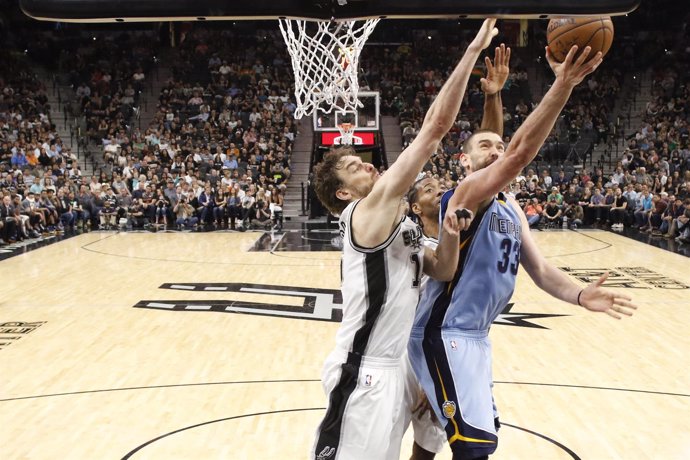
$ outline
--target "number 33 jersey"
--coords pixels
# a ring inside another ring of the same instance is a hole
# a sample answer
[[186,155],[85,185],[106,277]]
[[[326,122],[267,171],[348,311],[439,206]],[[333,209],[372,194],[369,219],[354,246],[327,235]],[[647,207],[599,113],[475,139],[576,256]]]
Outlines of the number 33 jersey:
[[423,259],[423,236],[419,226],[406,217],[401,220],[385,242],[374,248],[362,248],[356,242],[351,229],[352,215],[359,201],[355,201],[347,206],[340,217],[339,228],[343,243],[341,274],[342,278],[343,319],[336,337],[337,348],[366,356],[395,359],[401,357],[406,347],[419,298]]
[[[502,193],[495,197],[483,213],[477,215],[468,230],[461,233],[460,242],[460,253],[457,270],[452,282],[440,282],[431,278],[427,284],[414,321],[414,328],[435,328],[471,330],[488,330],[491,324],[498,316],[512,296],[519,267],[521,235],[521,222],[517,211],[507,200]],[[448,203],[454,191],[450,190],[442,196],[440,221],[443,222]]]

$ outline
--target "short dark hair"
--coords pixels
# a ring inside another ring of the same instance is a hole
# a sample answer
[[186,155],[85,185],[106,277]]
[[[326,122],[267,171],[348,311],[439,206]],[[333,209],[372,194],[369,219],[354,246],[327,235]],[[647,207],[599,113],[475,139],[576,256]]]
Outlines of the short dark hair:
[[344,210],[348,203],[336,197],[336,193],[338,189],[342,188],[343,184],[341,180],[337,175],[337,171],[343,167],[341,161],[344,157],[356,154],[352,147],[347,146],[335,148],[325,154],[321,162],[314,167],[314,188],[319,199],[324,206],[332,213],[339,214]]
[[462,149],[462,153],[467,154],[468,154],[470,150],[471,142],[476,135],[489,132],[489,133],[493,133],[499,135],[500,138],[500,135],[494,131],[489,129],[478,129],[469,137],[463,142]]
[[421,188],[420,186],[423,181],[431,178],[425,175],[418,179],[417,179],[408,191],[406,197],[409,206],[408,215],[411,218],[421,226],[423,226],[423,223],[419,217],[412,209],[412,205],[418,202],[419,196],[419,191]]
[[410,206],[418,201],[418,196],[419,186],[423,180],[427,178],[425,174],[425,176],[415,181],[414,183],[408,191],[406,196],[407,202],[408,202]]

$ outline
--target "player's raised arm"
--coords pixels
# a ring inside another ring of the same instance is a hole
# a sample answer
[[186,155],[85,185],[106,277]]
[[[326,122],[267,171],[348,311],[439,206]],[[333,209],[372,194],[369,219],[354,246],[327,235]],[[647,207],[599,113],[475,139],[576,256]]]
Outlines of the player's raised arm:
[[427,112],[419,133],[409,147],[403,151],[397,160],[383,176],[377,182],[367,200],[366,208],[389,209],[391,201],[397,201],[405,194],[414,181],[417,175],[436,149],[438,144],[450,129],[455,121],[460,107],[471,72],[482,50],[489,46],[492,38],[499,32],[494,28],[496,19],[486,19],[476,36],[469,46],[461,60],[443,86]]
[[514,135],[507,150],[503,152],[504,147],[502,139],[497,134],[477,132],[465,142],[461,159],[464,166],[477,173],[470,175],[460,183],[449,203],[449,212],[462,207],[475,211],[485,202],[499,192],[516,177],[521,170],[533,160],[554,125],[556,120],[574,89],[586,76],[594,71],[602,61],[601,52],[587,62],[591,49],[587,46],[580,56],[576,58],[577,46],[573,46],[563,63],[557,63],[552,57],[547,47],[546,57],[556,76],[555,81],[538,106],[527,118]]
[[486,77],[481,79],[481,87],[485,97],[481,129],[487,129],[496,133],[501,137],[503,134],[503,110],[501,92],[509,75],[510,70],[509,65],[511,49],[503,44],[495,48],[494,60],[492,61],[489,57],[485,57]]
[[[530,232],[526,231],[522,235],[520,254],[520,262],[537,286],[554,297],[572,304],[581,306],[592,312],[602,312],[616,319],[620,319],[624,316],[631,316],[637,307],[627,295],[616,293],[601,287],[609,274],[604,275],[597,281],[583,289],[570,280],[567,275],[547,261],[538,248]],[[524,213],[518,212],[524,229],[530,228]],[[519,212],[519,206],[516,201],[511,198],[510,203]]]

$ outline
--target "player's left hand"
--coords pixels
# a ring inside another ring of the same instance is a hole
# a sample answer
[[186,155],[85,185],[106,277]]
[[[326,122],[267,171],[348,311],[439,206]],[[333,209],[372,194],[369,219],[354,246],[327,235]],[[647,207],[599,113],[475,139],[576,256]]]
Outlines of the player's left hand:
[[580,304],[588,310],[595,312],[603,312],[616,319],[621,319],[622,315],[631,316],[638,307],[632,303],[629,296],[612,292],[601,287],[608,277],[610,273],[606,272],[597,281],[589,285],[581,292],[579,300]]
[[487,71],[486,77],[480,80],[482,91],[488,95],[493,95],[499,92],[504,86],[509,74],[509,63],[511,52],[510,47],[506,48],[505,44],[501,44],[500,46],[495,48],[494,60],[493,63],[489,57],[485,57],[485,63]]
[[557,80],[561,80],[573,88],[583,81],[585,77],[596,70],[603,60],[603,55],[600,51],[596,53],[592,59],[587,60],[592,48],[586,45],[579,57],[575,58],[578,50],[578,45],[573,45],[562,63],[557,62],[553,56],[547,45],[546,50],[546,58],[555,75]]

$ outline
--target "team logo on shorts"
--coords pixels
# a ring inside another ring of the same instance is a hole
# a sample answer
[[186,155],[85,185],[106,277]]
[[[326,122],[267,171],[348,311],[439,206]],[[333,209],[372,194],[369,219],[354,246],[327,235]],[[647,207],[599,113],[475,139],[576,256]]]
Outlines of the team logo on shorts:
[[445,417],[449,419],[453,418],[456,412],[456,406],[455,402],[451,401],[445,401],[442,406],[442,410]]
[[317,454],[316,458],[318,459],[316,460],[323,460],[330,459],[333,455],[334,454],[336,449],[332,447],[328,446],[326,446],[321,452]]

